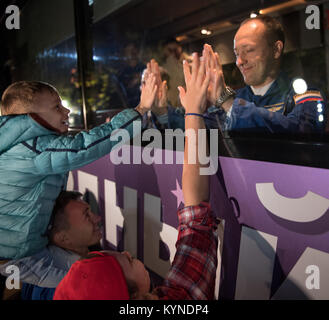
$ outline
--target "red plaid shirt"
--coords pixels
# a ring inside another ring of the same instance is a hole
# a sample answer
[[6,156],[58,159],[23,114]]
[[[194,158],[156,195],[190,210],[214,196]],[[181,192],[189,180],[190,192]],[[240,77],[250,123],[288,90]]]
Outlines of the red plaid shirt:
[[216,218],[212,216],[210,207],[208,203],[202,203],[197,206],[186,207],[178,212],[179,222],[179,229],[178,239],[176,243],[176,254],[170,270],[162,286],[156,288],[155,290],[160,299],[179,300],[189,300],[187,299],[199,300],[214,299],[214,293],[217,264],[217,249],[218,239],[215,231],[217,227]]

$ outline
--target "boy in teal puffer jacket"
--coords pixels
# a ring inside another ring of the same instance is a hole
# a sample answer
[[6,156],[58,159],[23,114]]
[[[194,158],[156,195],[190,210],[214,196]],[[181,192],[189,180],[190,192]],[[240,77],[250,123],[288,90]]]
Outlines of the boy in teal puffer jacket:
[[144,113],[151,109],[157,90],[153,74],[142,88],[140,104],[134,109],[126,109],[113,118],[111,122],[98,126],[87,132],[83,131],[74,136],[67,135],[69,110],[62,105],[59,94],[55,88],[48,84],[41,82],[20,82],[12,84],[4,93],[2,99],[0,123],[0,260],[17,259],[35,254],[44,248],[47,244],[46,231],[55,201],[61,190],[65,189],[69,170],[74,170],[102,157],[109,153],[114,146],[121,140],[116,137],[119,128],[127,130],[132,138],[134,134],[139,134],[132,129],[135,121],[140,122]]

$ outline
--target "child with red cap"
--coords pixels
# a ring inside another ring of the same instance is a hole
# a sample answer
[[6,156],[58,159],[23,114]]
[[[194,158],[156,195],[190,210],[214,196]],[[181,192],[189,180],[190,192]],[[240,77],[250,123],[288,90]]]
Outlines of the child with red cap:
[[[185,207],[178,212],[179,226],[179,233],[176,245],[176,254],[170,270],[162,285],[156,288],[150,294],[150,278],[142,262],[134,258],[127,252],[122,253],[107,251],[92,253],[85,259],[75,262],[67,274],[57,287],[54,296],[54,300],[112,300],[145,299],[194,300],[214,298],[214,293],[217,263],[217,248],[216,219],[212,214],[208,203],[209,193],[209,176],[200,174],[201,165],[197,154],[199,139],[197,131],[205,128],[203,116],[206,106],[206,94],[210,79],[210,72],[205,65],[206,55],[200,60],[195,52],[193,56],[192,71],[185,60],[183,66],[186,85],[186,91],[181,87],[179,87],[181,101],[186,111],[185,120],[186,137],[183,172],[182,178]],[[192,163],[188,161],[191,155],[197,160]]]

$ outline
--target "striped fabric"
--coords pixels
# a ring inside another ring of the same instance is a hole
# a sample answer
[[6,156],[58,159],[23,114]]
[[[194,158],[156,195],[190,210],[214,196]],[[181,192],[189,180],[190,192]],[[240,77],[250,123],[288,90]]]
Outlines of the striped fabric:
[[306,93],[297,95],[295,96],[294,97],[295,104],[299,104],[304,103],[308,101],[317,101],[322,102],[323,100],[323,98],[320,92],[318,91],[307,91]]

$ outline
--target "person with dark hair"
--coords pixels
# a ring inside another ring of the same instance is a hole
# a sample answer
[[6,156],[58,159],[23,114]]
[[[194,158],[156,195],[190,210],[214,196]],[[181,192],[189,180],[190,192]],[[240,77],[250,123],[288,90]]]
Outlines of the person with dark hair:
[[194,53],[191,73],[188,63],[184,62],[184,72],[186,84],[186,91],[181,87],[179,87],[181,101],[186,110],[185,125],[187,130],[182,181],[185,207],[178,211],[179,232],[176,244],[176,253],[171,267],[162,285],[150,292],[150,277],[142,262],[134,258],[127,252],[116,252],[106,251],[93,253],[86,259],[80,260],[73,264],[69,271],[57,287],[54,296],[54,300],[125,300],[129,299],[194,300],[214,299],[215,282],[217,265],[217,246],[216,219],[211,211],[209,203],[209,176],[200,174],[201,165],[197,151],[197,146],[208,142],[199,140],[198,129],[205,129],[203,115],[205,107],[205,99],[211,71],[205,72],[205,65],[204,61],[199,62],[198,54]]
[[20,271],[20,281],[23,283],[21,296],[22,300],[51,300],[56,287],[68,271],[72,264],[81,258],[88,256],[90,246],[98,245],[102,235],[100,225],[100,217],[92,212],[88,203],[82,200],[82,193],[71,191],[62,191],[56,200],[48,228],[47,233],[49,241],[49,245],[37,254],[28,259],[24,258],[9,262],[0,267],[0,271],[3,275],[7,266],[14,264]]
[[142,89],[139,105],[134,109],[125,110],[117,115],[109,122],[88,131],[82,131],[75,135],[68,134],[68,118],[69,110],[64,107],[58,92],[53,86],[42,82],[30,82],[24,81],[13,84],[7,88],[2,97],[2,110],[5,115],[0,117],[0,239],[0,260],[7,260],[18,259],[36,254],[47,245],[48,239],[44,236],[55,201],[61,191],[65,190],[69,171],[77,169],[106,155],[115,147],[120,140],[116,133],[121,129],[127,130],[129,139],[140,130],[133,130],[134,121],[141,122],[143,114],[148,111],[153,103],[157,89],[155,82],[155,77],[151,74]]
[[134,108],[138,104],[140,92],[139,91],[139,85],[140,77],[142,72],[146,65],[141,61],[138,46],[136,42],[131,42],[124,46],[123,55],[123,62],[120,67],[118,71],[118,78],[125,97],[128,108]]
[[272,133],[305,133],[322,132],[324,128],[323,118],[318,112],[318,105],[325,106],[326,102],[323,95],[319,90],[308,88],[304,80],[300,79],[303,86],[298,86],[297,82],[293,82],[281,69],[281,64],[285,40],[283,28],[278,20],[269,16],[260,15],[255,18],[250,18],[242,22],[234,38],[234,51],[236,58],[236,64],[242,75],[246,86],[236,92],[226,85],[218,53],[213,52],[211,46],[205,45],[204,49],[210,52],[210,58],[208,62],[211,67],[217,70],[217,76],[211,82],[208,98],[210,104],[217,107],[208,110],[209,114],[215,115],[218,125],[224,130],[252,131]]

